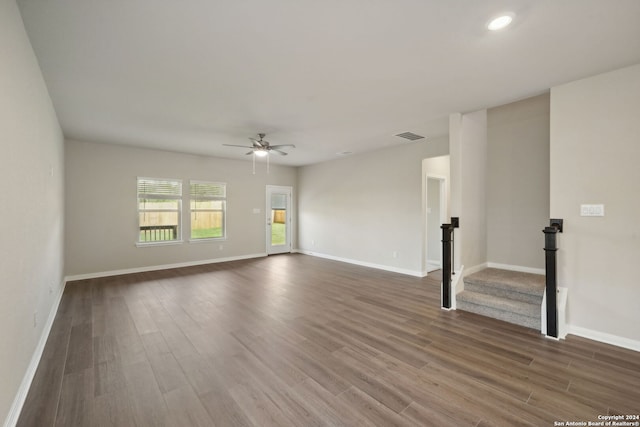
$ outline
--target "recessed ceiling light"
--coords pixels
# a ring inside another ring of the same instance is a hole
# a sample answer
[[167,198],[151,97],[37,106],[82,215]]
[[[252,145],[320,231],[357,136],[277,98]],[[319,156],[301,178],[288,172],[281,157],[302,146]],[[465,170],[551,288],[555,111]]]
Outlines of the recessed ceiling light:
[[508,26],[513,20],[514,14],[504,14],[493,19],[488,23],[487,28],[491,31],[496,31],[504,28]]
[[338,152],[337,155],[344,156],[350,155],[354,153],[350,151],[341,151],[343,152]]

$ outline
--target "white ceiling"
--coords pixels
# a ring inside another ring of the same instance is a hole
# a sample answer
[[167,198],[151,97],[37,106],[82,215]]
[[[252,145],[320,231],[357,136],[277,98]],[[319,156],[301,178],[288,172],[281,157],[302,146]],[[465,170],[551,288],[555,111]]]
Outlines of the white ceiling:
[[[272,144],[296,144],[287,157],[272,156],[272,161],[289,165],[304,165],[336,158],[338,152],[349,151],[356,153],[404,143],[393,135],[407,130],[430,137],[448,133],[448,113],[470,111],[498,105],[539,94],[559,84],[640,62],[640,0],[215,0],[18,0],[26,27],[42,69],[66,138],[120,144],[242,159],[246,150],[221,146],[225,143],[249,145],[248,137],[263,131]],[[514,25],[495,34],[484,29],[490,18],[503,11],[515,12]]]

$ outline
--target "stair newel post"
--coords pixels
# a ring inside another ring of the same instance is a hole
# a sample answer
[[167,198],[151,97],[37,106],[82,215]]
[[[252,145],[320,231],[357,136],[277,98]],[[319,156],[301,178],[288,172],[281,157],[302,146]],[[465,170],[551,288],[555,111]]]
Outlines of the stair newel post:
[[455,242],[453,229],[452,228],[451,239],[451,276],[455,275]]
[[441,224],[442,234],[442,252],[443,256],[442,271],[442,308],[449,309],[451,308],[451,286],[452,264],[451,249],[453,228],[453,224]]
[[558,338],[558,321],[557,298],[557,266],[556,261],[557,249],[557,233],[562,231],[562,219],[558,224],[557,220],[551,220],[551,226],[544,229],[543,232],[545,235],[545,245],[544,249],[545,253],[546,289],[546,328],[547,336]]
[[459,228],[459,217],[451,217],[451,225],[452,229],[451,238],[451,274],[455,276],[455,255],[454,234],[455,228]]

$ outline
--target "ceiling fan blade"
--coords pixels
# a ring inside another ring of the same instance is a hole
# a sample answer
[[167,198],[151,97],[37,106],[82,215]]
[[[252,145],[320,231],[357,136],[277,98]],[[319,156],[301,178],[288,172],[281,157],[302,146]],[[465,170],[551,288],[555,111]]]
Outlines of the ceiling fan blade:
[[270,151],[272,151],[284,156],[288,155],[288,153],[282,151],[277,149],[274,149],[272,146]]
[[285,147],[288,147],[295,148],[295,145],[291,144],[283,144],[279,145],[275,145],[269,146],[273,149],[277,149]]
[[254,139],[256,138],[249,137],[249,139],[256,145],[260,147],[264,147],[263,142],[265,142],[265,141]]
[[248,146],[239,145],[229,144],[222,144],[225,146],[235,147],[248,148],[252,149],[254,147]]
[[252,150],[248,152],[247,151],[246,155],[250,155],[254,153],[254,151]]

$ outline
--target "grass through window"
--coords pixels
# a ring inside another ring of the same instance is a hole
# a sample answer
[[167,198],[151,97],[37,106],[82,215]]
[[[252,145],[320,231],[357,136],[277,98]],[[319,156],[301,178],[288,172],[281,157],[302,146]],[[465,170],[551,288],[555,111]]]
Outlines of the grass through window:
[[278,223],[273,223],[272,225],[271,242],[272,246],[279,245],[284,245],[286,242],[286,224]]
[[210,228],[199,228],[191,230],[191,239],[219,238],[223,237],[222,227],[214,227]]

